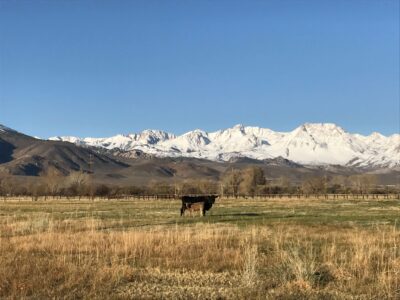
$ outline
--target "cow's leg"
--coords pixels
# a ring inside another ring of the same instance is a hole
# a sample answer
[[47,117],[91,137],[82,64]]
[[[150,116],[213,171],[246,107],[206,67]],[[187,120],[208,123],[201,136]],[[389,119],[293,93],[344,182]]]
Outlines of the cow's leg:
[[183,216],[186,208],[186,205],[182,204],[181,211],[180,209],[181,214],[179,215]]

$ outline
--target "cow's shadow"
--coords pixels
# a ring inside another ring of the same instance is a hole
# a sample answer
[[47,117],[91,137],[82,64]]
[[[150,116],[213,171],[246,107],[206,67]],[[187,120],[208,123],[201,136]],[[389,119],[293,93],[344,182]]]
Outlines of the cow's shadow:
[[227,214],[210,214],[210,216],[217,217],[225,217],[229,216],[236,217],[240,216],[249,217],[261,216],[263,214],[259,213],[231,213]]

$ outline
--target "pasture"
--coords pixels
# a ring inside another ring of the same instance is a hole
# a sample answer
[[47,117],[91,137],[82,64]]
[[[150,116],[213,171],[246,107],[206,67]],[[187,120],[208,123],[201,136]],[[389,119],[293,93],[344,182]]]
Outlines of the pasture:
[[112,200],[108,201],[72,200],[29,201],[15,199],[0,202],[0,298],[135,299],[365,299],[400,299],[400,199],[338,199],[334,200],[314,199],[219,199],[205,217],[195,216],[180,217],[180,200]]

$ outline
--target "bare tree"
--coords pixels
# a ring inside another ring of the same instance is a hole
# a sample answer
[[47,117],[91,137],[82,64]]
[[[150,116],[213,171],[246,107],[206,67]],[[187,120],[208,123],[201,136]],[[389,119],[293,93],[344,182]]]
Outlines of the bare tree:
[[266,181],[265,178],[263,170],[259,167],[252,167],[245,169],[242,173],[242,180],[240,184],[240,190],[243,194],[248,195],[254,197],[260,186],[264,185]]
[[17,185],[14,179],[11,175],[6,174],[2,176],[0,183],[0,190],[4,197],[4,201],[8,196],[13,196]]
[[359,175],[354,175],[350,177],[350,181],[352,185],[356,192],[363,194],[369,193],[370,190],[376,185],[377,179],[375,175],[371,174],[361,174]]
[[216,194],[219,192],[219,188],[218,184],[214,181],[210,180],[198,180],[197,182],[198,190],[199,190],[201,194]]
[[242,175],[240,171],[232,169],[232,170],[227,173],[224,177],[223,180],[223,184],[225,188],[225,192],[233,194],[231,195],[236,198],[238,195],[240,183],[242,182]]
[[60,189],[63,179],[63,177],[60,171],[53,167],[50,167],[46,172],[42,174],[42,179],[46,188],[46,195],[56,196],[59,193]]
[[288,193],[290,191],[291,187],[291,183],[288,177],[284,176],[280,176],[282,177],[279,177],[277,182],[277,186],[280,187],[281,193]]
[[83,172],[84,171],[78,171],[74,172],[71,172],[68,177],[67,180],[69,193],[72,195],[78,195],[79,197],[88,194],[89,190],[88,184],[89,180],[89,176],[88,174]]
[[325,193],[327,188],[327,178],[325,177],[313,177],[306,180],[302,183],[301,189],[303,193],[310,194],[316,194]]
[[330,193],[342,193],[347,192],[347,190],[349,186],[349,181],[348,176],[341,175],[337,175],[335,176],[334,176],[329,179],[329,186],[328,188]]
[[179,191],[181,195],[196,194],[200,194],[201,192],[199,188],[199,185],[197,181],[189,180],[184,180],[184,181],[177,185]]
[[[175,187],[172,185],[166,182],[163,182],[152,180],[147,187],[147,193],[152,194],[160,195],[165,194],[174,194],[175,192]],[[179,187],[177,187],[177,191],[178,190],[182,189],[182,185],[179,185]]]

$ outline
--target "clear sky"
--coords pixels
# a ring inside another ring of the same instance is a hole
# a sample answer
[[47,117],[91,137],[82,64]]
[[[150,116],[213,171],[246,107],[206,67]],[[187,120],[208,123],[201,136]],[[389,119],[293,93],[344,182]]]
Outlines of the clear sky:
[[198,128],[210,131],[230,127],[238,123],[269,128],[282,131],[291,130],[304,122],[334,122],[351,132],[368,134],[375,130],[387,135],[399,132],[399,0],[317,0],[213,1],[209,0],[149,1],[44,1],[0,0],[0,123],[29,134],[44,137],[60,135],[92,136],[97,137],[139,131],[149,128],[161,129],[179,134]]

